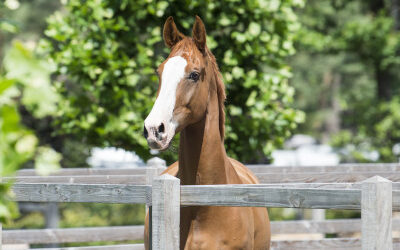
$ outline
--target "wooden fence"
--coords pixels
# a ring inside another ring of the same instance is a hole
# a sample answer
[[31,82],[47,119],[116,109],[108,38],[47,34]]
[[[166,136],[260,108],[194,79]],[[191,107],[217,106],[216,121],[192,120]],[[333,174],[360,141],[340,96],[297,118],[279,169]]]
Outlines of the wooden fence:
[[[253,206],[336,209],[356,209],[362,211],[362,220],[308,221],[272,222],[272,233],[330,233],[362,231],[362,239],[342,238],[301,241],[272,241],[272,249],[314,249],[318,248],[329,249],[376,249],[391,249],[392,243],[391,231],[400,229],[400,220],[391,220],[391,211],[400,211],[400,183],[391,182],[400,178],[396,172],[400,168],[400,164],[357,164],[321,167],[293,167],[249,166],[264,184],[254,185],[179,186],[179,179],[165,175],[154,179],[164,168],[161,162],[154,160],[149,162],[149,168],[105,169],[66,169],[46,177],[37,176],[30,170],[19,171],[17,177],[11,178],[16,183],[13,188],[16,201],[47,202],[88,202],[111,203],[144,203],[152,207],[152,235],[153,249],[177,249],[179,241],[179,210],[181,205],[214,206]],[[26,230],[6,230],[2,232],[4,244],[27,243],[25,244],[137,240],[143,239],[143,226]],[[121,245],[94,247],[82,247],[73,249],[143,249],[143,244],[127,244]],[[400,249],[400,242],[393,240],[393,249]],[[379,177],[372,177],[378,174],[391,180],[389,181]],[[338,183],[319,183],[332,181]]]

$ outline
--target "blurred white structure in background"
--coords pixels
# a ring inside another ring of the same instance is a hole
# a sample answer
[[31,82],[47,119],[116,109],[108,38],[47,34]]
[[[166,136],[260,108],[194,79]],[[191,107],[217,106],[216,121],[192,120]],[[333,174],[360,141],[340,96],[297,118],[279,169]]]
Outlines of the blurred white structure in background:
[[145,166],[143,160],[133,152],[129,152],[122,149],[113,147],[107,148],[93,148],[91,151],[91,156],[87,160],[88,164],[94,168],[121,168],[134,167]]
[[295,135],[285,143],[285,150],[277,150],[272,153],[273,163],[271,164],[278,166],[317,166],[336,165],[340,163],[340,158],[338,154],[334,152],[332,148],[328,145],[316,144],[316,140],[310,136],[304,135],[298,134],[300,135]]

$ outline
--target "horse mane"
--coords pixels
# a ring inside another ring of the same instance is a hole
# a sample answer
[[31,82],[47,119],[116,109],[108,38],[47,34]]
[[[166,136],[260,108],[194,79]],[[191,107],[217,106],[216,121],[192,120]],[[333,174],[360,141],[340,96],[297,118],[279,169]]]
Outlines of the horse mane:
[[218,99],[219,111],[219,126],[220,134],[222,142],[224,141],[225,127],[225,114],[224,105],[226,97],[225,90],[225,86],[223,82],[221,74],[215,57],[210,50],[206,46],[206,54],[211,64],[211,68],[212,68],[214,74],[214,78],[216,85]]
[[[223,82],[221,74],[215,57],[206,45],[205,50],[205,54],[204,54],[207,58],[211,66],[212,71],[214,80],[216,85],[218,101],[219,109],[219,127],[221,139],[222,143],[224,141],[225,129],[225,114],[224,105],[226,97],[225,90],[225,86]],[[186,37],[183,39],[174,46],[172,48],[171,54],[175,54],[179,51],[183,51],[187,48],[193,49],[193,45],[195,48],[196,46],[192,38]]]

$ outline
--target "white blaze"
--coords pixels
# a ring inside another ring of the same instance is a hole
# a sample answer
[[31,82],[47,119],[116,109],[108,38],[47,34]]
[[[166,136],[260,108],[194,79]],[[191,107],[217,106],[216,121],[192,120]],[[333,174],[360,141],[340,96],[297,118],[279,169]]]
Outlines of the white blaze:
[[177,87],[179,83],[184,76],[187,63],[185,59],[179,56],[176,56],[171,58],[165,63],[162,75],[161,88],[158,96],[149,115],[148,116],[145,121],[146,126],[151,127],[157,127],[163,123],[166,127],[166,133],[171,132],[167,130],[174,130],[176,125],[177,124],[169,124],[174,121],[172,121],[173,110],[174,110],[176,99],[176,93]]

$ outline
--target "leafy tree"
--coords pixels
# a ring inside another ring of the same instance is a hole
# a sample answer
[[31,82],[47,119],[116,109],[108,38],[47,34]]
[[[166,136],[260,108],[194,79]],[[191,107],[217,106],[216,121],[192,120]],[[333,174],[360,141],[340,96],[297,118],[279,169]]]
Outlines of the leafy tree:
[[[309,0],[307,5],[299,15],[303,27],[297,40],[298,49],[299,53],[292,58],[291,63],[294,69],[293,83],[298,94],[296,98],[296,107],[304,109],[309,115],[309,122],[303,125],[302,130],[318,135],[326,142],[330,141],[333,145],[348,148],[351,154],[346,160],[370,161],[374,159],[381,161],[396,161],[391,149],[394,144],[398,143],[400,138],[393,136],[400,128],[396,122],[387,122],[397,120],[391,108],[398,102],[394,97],[400,93],[400,75],[398,69],[400,61],[400,33],[398,29],[399,17],[392,14],[399,10],[394,5],[396,1],[366,1],[354,0],[348,1],[326,0],[319,1]],[[369,157],[368,153],[375,150],[379,151],[379,157]],[[392,126],[384,126],[383,122]]]
[[[57,81],[55,85],[58,91],[65,99],[60,102],[58,113],[58,123],[62,129],[62,133],[79,135],[93,145],[112,145],[135,151],[140,156],[146,159],[150,156],[146,141],[142,136],[143,120],[151,109],[155,96],[157,78],[154,70],[168,54],[161,37],[162,24],[168,16],[173,16],[181,31],[188,33],[193,22],[195,13],[201,16],[208,30],[208,44],[217,58],[227,87],[227,116],[226,143],[229,153],[243,161],[252,162],[266,159],[274,148],[279,147],[303,119],[303,113],[289,107],[293,100],[293,88],[288,85],[288,78],[292,75],[284,58],[294,53],[293,38],[299,24],[292,8],[303,5],[301,0],[247,1],[111,1],[89,0],[87,1],[71,0],[66,3],[64,11],[55,13],[49,20],[49,25],[46,34],[49,38],[45,43],[53,59],[57,64]],[[173,156],[170,151],[162,156],[172,161]]]
[[[50,85],[50,77],[51,67],[47,62],[37,59],[32,52],[19,42],[14,42],[13,46],[8,52],[5,57],[3,66],[0,72],[0,177],[12,175],[21,165],[29,160],[34,160],[34,164],[37,170],[42,173],[46,173],[57,168],[60,160],[60,155],[51,148],[44,145],[40,145],[37,138],[33,132],[25,127],[21,122],[21,116],[18,107],[22,104],[36,117],[43,117],[55,112],[55,103],[58,99],[58,95],[53,91]],[[9,200],[9,191],[10,183],[0,183],[0,220],[4,221],[15,213],[14,206]]]
[[4,1],[0,1],[0,30],[1,34],[0,39],[0,58],[4,57],[3,53],[12,41],[14,39],[34,41],[38,40],[43,32],[43,31],[47,25],[45,17],[48,16],[61,6],[60,1],[37,0],[33,1],[27,0],[6,0]]
[[[52,64],[44,60],[39,59],[35,53],[20,41],[14,41],[11,46],[8,42],[15,36],[20,28],[19,23],[15,21],[13,14],[20,6],[20,2],[16,0],[8,0],[0,3],[0,15],[3,17],[0,20],[0,40],[1,44],[0,59],[0,177],[13,175],[16,170],[23,164],[30,160],[40,173],[45,173],[58,167],[61,156],[46,144],[41,143],[33,131],[26,127],[22,121],[21,106],[33,117],[39,119],[55,113],[56,109],[55,103],[60,96],[52,89],[50,82],[50,75],[53,68]],[[17,212],[15,204],[10,200],[10,189],[11,183],[0,182],[0,223],[16,215]],[[2,50],[7,47],[7,49],[5,54]]]
[[[1,3],[4,8],[0,8],[0,16],[3,16],[0,20],[0,25],[3,29],[0,36],[0,58],[4,58],[4,51],[7,51],[13,40],[17,40],[22,41],[30,47],[35,47],[39,40],[44,36],[43,32],[47,26],[46,17],[50,16],[55,10],[60,9],[61,3],[57,1],[37,0],[33,1],[23,0],[8,0]],[[53,117],[49,115],[42,117],[38,117],[34,115],[21,103],[18,108],[21,122],[25,127],[31,130],[35,133],[41,145],[48,145],[63,155],[61,163],[63,167],[87,167],[86,159],[90,153],[90,147],[83,142],[78,140],[72,136],[66,136],[56,135],[53,131],[57,129],[53,126]],[[29,161],[22,166],[26,168],[34,167]],[[0,65],[2,60],[0,59]]]

